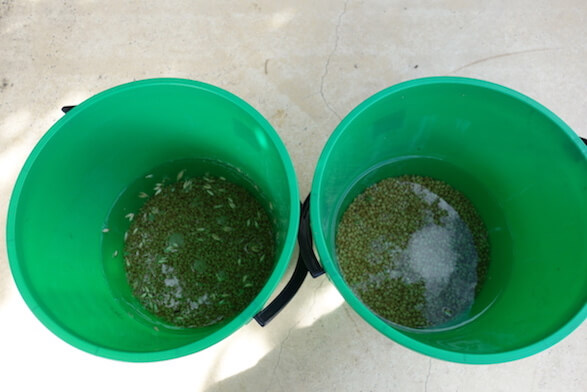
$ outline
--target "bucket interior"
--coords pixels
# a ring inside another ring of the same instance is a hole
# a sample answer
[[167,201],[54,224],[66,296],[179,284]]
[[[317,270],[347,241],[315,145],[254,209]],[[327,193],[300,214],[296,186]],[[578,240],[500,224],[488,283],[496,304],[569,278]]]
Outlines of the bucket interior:
[[[198,351],[219,341],[250,320],[268,299],[288,265],[296,238],[299,210],[298,191],[291,161],[281,141],[268,123],[247,104],[223,90],[197,82],[172,79],[156,79],[120,86],[95,96],[69,112],[43,137],[27,161],[17,182],[9,210],[8,243],[11,266],[20,291],[35,314],[57,335],[81,349],[112,358],[137,361],[166,359]],[[250,305],[232,320],[203,328],[165,328],[148,319],[142,311],[129,306],[128,289],[123,270],[110,257],[115,249],[121,249],[124,233],[130,223],[120,213],[138,208],[138,200],[125,200],[125,190],[152,170],[166,165],[214,175],[223,175],[245,187],[261,201],[273,220],[276,236],[276,255],[273,270],[266,284]]]
[[[528,98],[503,87],[480,81],[458,78],[430,78],[404,83],[386,90],[368,99],[347,116],[331,136],[319,160],[312,189],[311,224],[320,258],[330,278],[352,307],[373,326],[394,340],[423,353],[444,359],[462,362],[490,363],[515,359],[543,349],[565,336],[584,319],[587,294],[587,241],[587,150],[580,140],[564,123],[546,109]],[[338,222],[351,201],[369,186],[382,179],[408,174],[432,177],[447,183],[467,196],[482,217],[488,231],[491,256],[487,280],[463,323],[442,328],[418,330],[391,326],[369,310],[353,293],[341,274],[336,257],[335,238]]]

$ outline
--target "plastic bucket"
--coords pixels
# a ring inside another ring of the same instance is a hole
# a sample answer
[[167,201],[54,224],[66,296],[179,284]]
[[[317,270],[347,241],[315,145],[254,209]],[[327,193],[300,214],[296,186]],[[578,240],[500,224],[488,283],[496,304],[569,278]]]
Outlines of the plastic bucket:
[[[518,359],[543,350],[566,336],[584,320],[587,312],[587,148],[576,134],[549,110],[527,97],[498,85],[472,79],[439,77],[414,80],[391,87],[369,98],[352,111],[339,125],[329,139],[318,162],[311,193],[310,220],[316,247],[326,273],[351,307],[372,326],[391,339],[418,352],[441,359],[465,363],[496,363]],[[463,323],[448,328],[420,330],[392,326],[372,312],[356,297],[344,280],[337,262],[335,240],[337,224],[350,202],[368,186],[384,178],[405,174],[429,176],[446,182],[465,194],[477,208],[489,231],[491,258],[487,280]]]
[[[267,121],[248,104],[224,90],[198,82],[178,79],[153,79],[121,85],[94,96],[71,110],[48,131],[29,156],[16,183],[8,212],[7,243],[11,268],[18,287],[27,304],[42,323],[58,336],[75,347],[100,356],[129,361],[152,361],[173,358],[196,352],[220,341],[251,320],[269,298],[286,270],[293,251],[299,222],[299,196],[293,166],[282,142]],[[123,243],[123,234],[129,223],[123,218],[111,218],[112,208],[132,211],[133,203],[121,201],[126,188],[153,168],[171,164],[179,160],[207,162],[206,170],[223,170],[230,166],[248,180],[242,183],[266,201],[274,220],[277,242],[276,259],[268,281],[250,304],[231,321],[202,328],[163,328],[127,304],[128,289],[123,268],[114,266],[109,255]],[[106,224],[110,224],[107,238],[102,231]]]

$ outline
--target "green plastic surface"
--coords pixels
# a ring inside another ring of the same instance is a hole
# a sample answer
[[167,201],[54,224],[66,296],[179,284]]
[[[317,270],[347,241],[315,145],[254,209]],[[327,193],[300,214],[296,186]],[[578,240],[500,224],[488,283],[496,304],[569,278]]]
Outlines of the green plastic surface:
[[[173,358],[196,352],[220,341],[251,320],[267,301],[285,272],[294,248],[299,220],[299,196],[294,169],[284,145],[268,122],[244,101],[221,89],[199,82],[177,79],[152,79],[122,85],[94,96],[71,110],[50,129],[31,153],[21,172],[12,195],[8,216],[7,241],[11,269],[20,292],[35,315],[55,334],[74,346],[97,355],[125,361],[152,361]],[[120,293],[129,291],[124,278],[114,276],[105,265],[103,249],[109,249],[110,243],[103,243],[103,233],[110,211],[126,188],[150,169],[178,160],[199,160],[220,162],[238,169],[254,184],[270,206],[277,234],[277,254],[273,271],[264,287],[247,308],[229,322],[200,329],[180,329],[160,328],[127,305]]]
[[[364,101],[343,120],[331,136],[320,157],[312,186],[310,218],[315,242],[322,263],[329,277],[348,303],[373,327],[400,344],[427,355],[455,362],[484,364],[515,360],[541,351],[565,337],[586,318],[587,309],[587,148],[573,131],[550,111],[528,97],[496,84],[465,78],[437,77],[410,81],[386,89]],[[342,277],[336,259],[334,240],[338,220],[352,199],[368,186],[382,178],[403,174],[414,174],[434,177],[448,183],[468,196],[480,213],[488,228],[492,253],[488,279],[464,323],[443,329],[417,331],[391,326],[369,310],[353,293]]]

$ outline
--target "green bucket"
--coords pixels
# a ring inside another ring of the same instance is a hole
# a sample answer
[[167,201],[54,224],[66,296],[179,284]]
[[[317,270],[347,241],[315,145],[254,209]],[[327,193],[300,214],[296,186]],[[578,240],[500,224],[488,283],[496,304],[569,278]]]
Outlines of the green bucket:
[[[29,156],[16,183],[8,211],[7,242],[11,269],[20,292],[33,313],[55,334],[75,347],[100,356],[127,361],[152,361],[174,358],[199,351],[220,341],[251,320],[270,297],[288,266],[295,243],[299,220],[299,197],[294,169],[284,145],[268,122],[244,101],[221,89],[194,81],[175,79],[152,79],[121,85],[94,96],[71,110],[48,131]],[[137,208],[138,198],[124,198],[125,190],[152,170],[175,170],[186,165],[193,172],[209,172],[232,177],[264,201],[274,221],[277,243],[275,262],[267,282],[248,306],[230,321],[202,328],[165,328],[133,306],[121,263],[114,265],[111,256],[114,249],[120,249],[128,222],[120,213]]]
[[[497,363],[522,358],[543,350],[565,337],[584,320],[587,313],[587,148],[578,136],[554,114],[528,97],[501,86],[477,80],[447,77],[436,77],[409,81],[384,90],[363,102],[342,121],[328,140],[317,165],[310,200],[310,223],[319,257],[326,273],[351,307],[372,326],[391,339],[420,353],[450,361],[475,364]],[[351,201],[366,188],[384,178],[406,174],[428,176],[447,182],[468,197],[481,215],[489,232],[491,259],[487,280],[463,322],[452,327],[420,330],[392,325],[376,315],[360,301],[343,279],[336,257],[335,238],[338,222]]]

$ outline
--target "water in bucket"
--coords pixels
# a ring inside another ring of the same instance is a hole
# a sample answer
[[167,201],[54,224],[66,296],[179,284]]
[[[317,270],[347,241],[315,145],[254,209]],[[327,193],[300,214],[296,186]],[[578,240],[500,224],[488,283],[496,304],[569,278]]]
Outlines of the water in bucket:
[[225,323],[246,307],[263,286],[273,268],[275,249],[274,218],[270,218],[270,211],[274,207],[260,192],[259,188],[239,170],[226,164],[209,160],[176,160],[154,168],[138,178],[119,197],[110,213],[102,231],[102,240],[104,267],[115,297],[120,298],[131,314],[136,313],[155,328],[199,328],[218,323]]
[[436,328],[450,323],[454,325],[463,313],[471,309],[476,293],[480,292],[485,279],[489,260],[489,248],[485,226],[472,205],[462,194],[447,184],[428,177],[412,176],[402,176],[383,180],[369,187],[353,200],[345,212],[338,226],[336,239],[338,260],[343,274],[357,295],[376,313],[388,321],[407,327],[418,328]]
[[[445,183],[430,178],[404,174],[434,170],[436,175],[449,172],[462,178],[467,174],[444,162],[421,158],[412,158],[382,165],[365,174],[349,191],[341,208],[336,238],[338,259],[343,276],[365,304],[386,321],[401,329],[435,330],[453,328],[470,321],[483,312],[498,296],[499,288],[483,290],[489,266],[489,251],[488,236],[483,220],[475,208],[463,194]],[[470,177],[467,191],[476,190],[477,194],[489,195]],[[493,224],[501,218],[492,210],[486,218]],[[485,301],[474,300],[482,291]],[[484,200],[483,205],[496,206],[493,202]],[[366,190],[364,184],[372,184]]]

